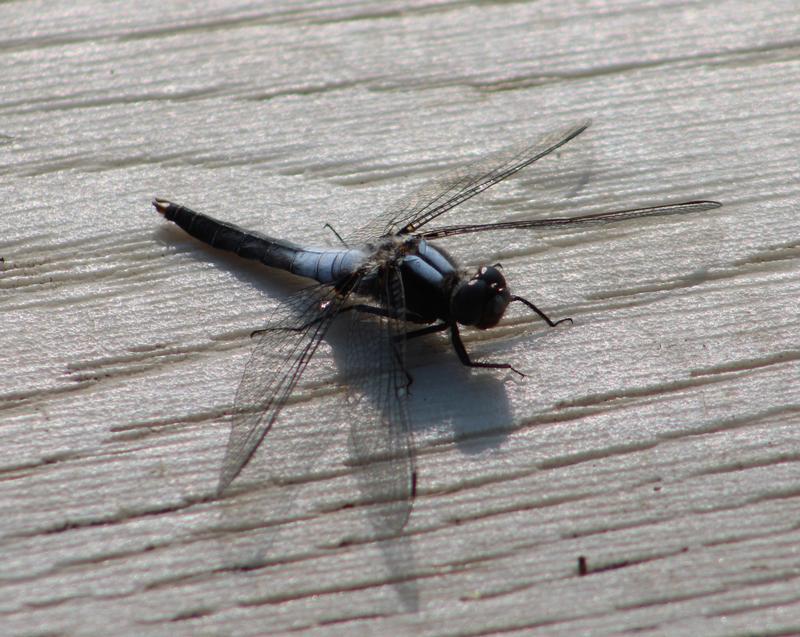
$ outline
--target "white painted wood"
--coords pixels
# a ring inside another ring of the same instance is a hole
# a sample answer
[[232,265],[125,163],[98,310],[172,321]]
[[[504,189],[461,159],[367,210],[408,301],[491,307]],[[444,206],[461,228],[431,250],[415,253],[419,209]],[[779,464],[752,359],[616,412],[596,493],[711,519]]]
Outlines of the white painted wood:
[[[798,143],[800,139],[798,14],[796,1],[408,2],[135,3],[10,2],[0,5],[0,194],[0,307],[3,383],[0,392],[0,632],[5,635],[69,635],[454,634],[789,634],[800,630],[800,476],[798,358]],[[551,330],[515,308],[502,328],[465,338],[475,356],[515,362],[529,378],[464,371],[442,337],[411,347],[420,492],[404,538],[376,541],[359,484],[348,467],[348,425],[335,375],[335,352],[323,351],[303,388],[252,464],[221,501],[213,498],[233,395],[250,347],[249,335],[294,283],[200,246],[157,218],[148,202],[160,194],[243,225],[301,241],[328,242],[327,220],[340,229],[358,224],[441,170],[587,116],[594,126],[561,155],[487,194],[444,223],[590,211],[698,198],[718,198],[725,208],[708,214],[577,231],[469,237],[448,244],[465,263],[502,261],[511,285],[555,317],[573,316],[575,325]],[[590,574],[578,577],[577,557],[586,556]],[[285,484],[266,480],[276,465]]]

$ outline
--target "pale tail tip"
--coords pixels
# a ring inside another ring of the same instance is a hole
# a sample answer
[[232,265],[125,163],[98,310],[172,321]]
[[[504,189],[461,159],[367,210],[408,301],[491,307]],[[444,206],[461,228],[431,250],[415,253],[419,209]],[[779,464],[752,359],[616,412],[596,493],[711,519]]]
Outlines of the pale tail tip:
[[155,208],[160,214],[165,215],[168,208],[172,204],[168,201],[163,199],[158,198],[154,198],[152,204]]

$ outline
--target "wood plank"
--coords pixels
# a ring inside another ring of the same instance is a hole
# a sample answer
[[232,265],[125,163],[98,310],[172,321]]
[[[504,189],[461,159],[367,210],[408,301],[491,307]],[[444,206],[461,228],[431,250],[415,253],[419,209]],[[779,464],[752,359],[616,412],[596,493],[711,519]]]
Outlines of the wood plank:
[[[1,3],[0,191],[5,207],[0,223],[0,347],[6,372],[0,394],[0,631],[5,635],[93,635],[432,634],[789,634],[800,631],[798,387],[798,146],[800,126],[797,4],[791,1],[437,2],[391,2],[152,3]],[[464,334],[474,357],[514,362],[528,378],[463,370],[443,336],[412,343],[409,360],[415,381],[410,406],[418,452],[419,494],[403,537],[379,539],[370,523],[369,496],[352,472],[337,339],[319,355],[303,386],[253,462],[221,500],[214,496],[235,390],[257,329],[297,283],[205,248],[157,218],[149,204],[154,195],[166,196],[250,228],[320,246],[336,241],[324,226],[355,227],[442,170],[589,116],[594,125],[560,153],[452,214],[444,223],[570,214],[702,198],[721,200],[723,209],[699,215],[555,232],[463,236],[446,245],[466,265],[501,262],[512,287],[556,318],[572,316],[576,323],[550,330],[517,307],[494,331]],[[578,556],[586,557],[587,576],[578,575]]]

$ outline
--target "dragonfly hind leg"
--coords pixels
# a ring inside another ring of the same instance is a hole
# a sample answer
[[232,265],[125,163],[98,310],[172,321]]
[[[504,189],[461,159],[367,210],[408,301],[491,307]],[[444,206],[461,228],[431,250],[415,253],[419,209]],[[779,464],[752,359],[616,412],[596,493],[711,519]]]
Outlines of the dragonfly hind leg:
[[[372,306],[364,304],[356,304],[341,309],[339,313],[341,314],[345,312],[352,311],[389,318],[413,320],[416,314],[407,312],[403,313],[393,312],[389,309],[376,306]],[[298,332],[303,331],[327,318],[325,313],[299,326],[279,326],[262,328],[251,332],[251,338],[259,334],[271,331],[293,331]],[[407,380],[406,390],[410,393],[409,388],[413,382],[413,378],[405,368],[399,352],[398,352],[395,341],[392,344],[393,355],[400,366]],[[416,332],[421,332],[428,333],[432,331],[440,331],[447,328],[447,324],[434,326],[438,329],[432,330],[426,328]],[[420,334],[412,331],[412,337]],[[406,339],[406,334],[401,336]]]
[[[391,318],[414,321],[417,314],[406,312],[401,314],[384,308],[362,304],[358,304],[342,308],[339,312],[339,315],[349,311],[356,311],[362,313]],[[320,322],[328,316],[323,314],[299,326],[283,326],[267,327],[255,330],[251,332],[251,337],[265,332],[274,331],[302,331]]]
[[376,306],[372,306],[364,304],[356,304],[343,309],[342,312],[347,311],[356,311],[361,313],[407,321],[413,322],[417,322],[422,318],[417,314],[407,310],[403,312],[394,311],[390,309]]

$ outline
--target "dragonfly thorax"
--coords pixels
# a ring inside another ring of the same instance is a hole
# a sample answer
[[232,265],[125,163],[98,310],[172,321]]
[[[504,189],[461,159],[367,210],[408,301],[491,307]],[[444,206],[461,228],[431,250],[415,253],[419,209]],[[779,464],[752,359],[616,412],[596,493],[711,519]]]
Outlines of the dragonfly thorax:
[[498,323],[511,299],[504,277],[495,266],[482,266],[471,279],[459,283],[453,292],[451,300],[451,314],[459,324],[474,326],[480,329],[490,328]]

